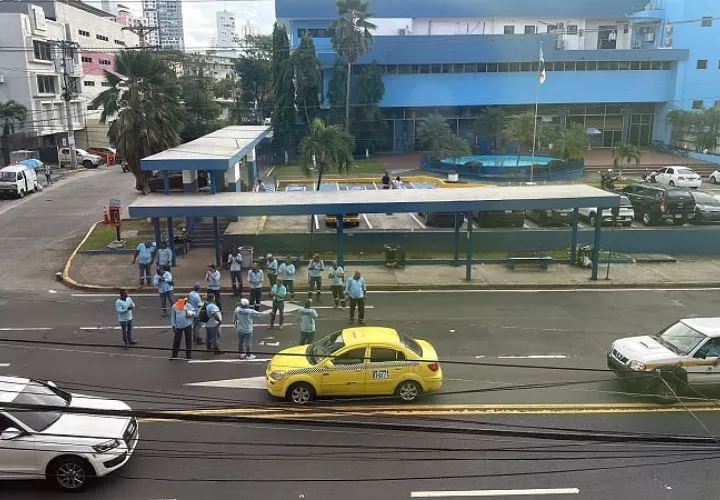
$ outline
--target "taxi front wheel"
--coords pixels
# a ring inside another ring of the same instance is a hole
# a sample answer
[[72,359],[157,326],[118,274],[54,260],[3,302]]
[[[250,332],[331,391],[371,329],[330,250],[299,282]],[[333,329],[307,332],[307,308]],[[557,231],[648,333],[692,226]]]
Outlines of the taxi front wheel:
[[403,402],[413,402],[417,400],[420,395],[422,391],[421,387],[417,382],[411,381],[404,381],[398,385],[395,392],[396,396],[400,398]]
[[292,384],[288,390],[286,396],[287,400],[296,404],[305,404],[311,401],[315,398],[315,390],[310,384],[303,382]]

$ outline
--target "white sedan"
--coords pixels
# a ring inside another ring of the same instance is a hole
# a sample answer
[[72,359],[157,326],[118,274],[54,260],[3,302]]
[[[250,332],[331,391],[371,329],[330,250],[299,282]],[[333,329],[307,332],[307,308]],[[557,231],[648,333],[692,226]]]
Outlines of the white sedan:
[[[127,411],[131,408],[123,402],[69,393],[60,389],[53,383],[24,378],[0,376],[0,479],[45,479],[61,490],[72,492],[82,490],[92,478],[106,475],[126,464],[135,450],[138,440],[138,423],[134,417],[72,413],[72,408],[108,411]],[[11,405],[33,405],[31,410],[15,408]]]
[[654,182],[672,187],[697,188],[700,188],[702,184],[701,176],[691,169],[683,166],[667,166],[669,167],[664,167],[651,174],[650,179],[653,183]]
[[709,179],[710,183],[715,184],[716,184],[720,183],[720,170],[716,169],[710,174]]

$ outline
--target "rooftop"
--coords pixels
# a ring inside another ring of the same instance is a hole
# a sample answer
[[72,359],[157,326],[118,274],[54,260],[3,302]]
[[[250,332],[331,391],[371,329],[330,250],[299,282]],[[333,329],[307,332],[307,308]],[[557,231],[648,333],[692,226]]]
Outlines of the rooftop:
[[710,318],[693,318],[680,320],[691,328],[700,332],[710,337],[720,337],[720,317],[714,317]]
[[358,327],[356,328],[348,328],[343,330],[343,340],[347,346],[358,344],[362,344],[374,342],[386,342],[399,343],[399,337],[397,331],[391,328],[377,327]]

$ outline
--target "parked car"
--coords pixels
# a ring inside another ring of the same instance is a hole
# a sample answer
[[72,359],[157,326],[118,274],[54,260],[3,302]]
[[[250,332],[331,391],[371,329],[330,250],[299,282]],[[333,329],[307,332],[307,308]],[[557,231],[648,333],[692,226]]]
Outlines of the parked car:
[[[151,192],[164,192],[164,172],[155,172],[149,181],[149,187]],[[176,172],[169,172],[169,186],[171,191],[183,191],[183,178],[181,170]],[[209,186],[209,180],[207,172],[203,171],[198,171],[198,188],[203,188]]]
[[720,169],[716,169],[711,173],[709,177],[709,181],[713,184],[717,184],[720,183]]
[[635,183],[624,187],[623,192],[632,204],[634,210],[635,218],[640,220],[647,226],[666,220],[672,220],[674,224],[681,225],[695,217],[695,200],[689,190],[645,183]]
[[[626,227],[630,227],[635,216],[632,204],[626,196],[621,196],[619,209],[615,218],[614,219],[616,223],[619,223]],[[595,208],[579,208],[578,213],[579,216],[587,221],[591,226],[595,226],[598,208],[594,207]],[[602,224],[613,224],[613,209],[604,209],[602,215]]]
[[[55,383],[16,377],[0,376],[0,478],[10,480],[44,479],[62,491],[73,492],[82,490],[92,478],[104,476],[124,466],[130,459],[136,448],[138,440],[138,423],[136,418],[129,416],[72,413],[73,408],[107,412],[130,411],[130,407],[121,401],[70,393],[58,388]],[[14,407],[10,405],[32,405],[32,410]],[[42,406],[54,409],[41,410]]]
[[25,165],[18,164],[5,167],[0,170],[0,193],[3,197],[10,196],[22,198],[28,193],[35,192],[40,189],[35,169],[29,167]]
[[[455,228],[455,212],[442,212],[426,213],[420,212],[418,214],[426,226],[437,227],[446,227]],[[460,214],[460,225],[462,226],[464,219],[464,215]]]
[[114,148],[98,147],[94,147],[92,148],[88,148],[88,152],[95,155],[100,156],[103,160],[103,162],[109,166],[112,166],[120,162],[120,158],[117,156],[117,152]]
[[476,212],[474,218],[479,227],[495,227],[499,226],[504,227],[515,227],[520,228],[524,226],[525,220],[525,211],[521,210],[506,210],[502,211],[490,211]]
[[[75,151],[77,165],[81,165],[86,168],[96,168],[102,164],[103,158],[98,155],[90,153],[85,150],[76,148]],[[58,156],[58,160],[61,167],[64,165],[71,163],[71,156],[69,148],[60,148]]]
[[720,221],[720,200],[711,192],[699,190],[694,190],[690,192],[695,200],[695,216],[692,222],[697,223],[712,222],[716,222]]
[[651,182],[672,187],[700,188],[702,184],[701,176],[691,169],[687,167],[679,166],[669,166],[660,169],[650,174],[648,178]]
[[572,209],[555,209],[551,210],[530,210],[526,212],[527,217],[536,221],[540,225],[561,225],[570,224],[572,220]]

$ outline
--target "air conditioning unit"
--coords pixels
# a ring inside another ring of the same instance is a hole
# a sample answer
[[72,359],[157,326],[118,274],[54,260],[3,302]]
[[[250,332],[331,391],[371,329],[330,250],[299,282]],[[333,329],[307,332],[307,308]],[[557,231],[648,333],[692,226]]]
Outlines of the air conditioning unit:
[[565,41],[561,39],[557,39],[559,40],[556,40],[555,46],[557,50],[563,50],[565,47]]
[[643,44],[642,43],[640,40],[635,40],[633,43],[633,49],[641,49]]
[[673,29],[673,26],[668,24],[667,23],[664,27],[664,30],[666,34],[668,34],[672,33]]
[[645,34],[645,42],[651,43],[654,42],[655,38],[655,36],[653,32],[649,32]]
[[665,38],[663,43],[664,47],[672,47],[672,39],[670,38]]
[[407,28],[403,28],[398,30],[398,35],[401,36],[406,36],[410,34],[411,33],[410,30],[406,29]]

